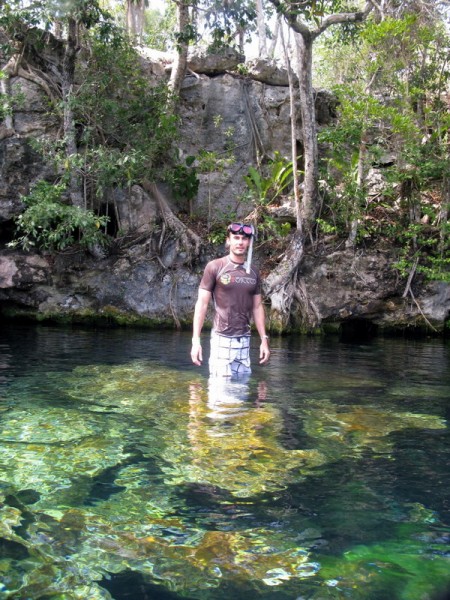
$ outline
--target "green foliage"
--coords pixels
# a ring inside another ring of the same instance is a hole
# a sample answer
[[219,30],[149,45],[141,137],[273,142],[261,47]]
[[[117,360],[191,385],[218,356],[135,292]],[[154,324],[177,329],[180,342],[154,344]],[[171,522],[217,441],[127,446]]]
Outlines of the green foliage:
[[262,213],[258,225],[258,237],[265,242],[269,242],[277,247],[281,238],[287,237],[292,231],[292,225],[288,222],[280,222],[276,220],[268,213]]
[[152,87],[141,69],[138,54],[122,39],[117,39],[115,46],[96,38],[91,41],[91,50],[77,76],[83,81],[72,97],[72,108],[77,121],[79,153],[68,158],[64,140],[51,143],[44,139],[34,144],[48,160],[52,161],[66,182],[74,172],[82,179],[83,187],[90,195],[89,201],[92,206],[111,186],[128,187],[138,182],[144,177],[151,179],[162,173],[162,165],[170,160],[173,142],[177,137],[177,119],[166,112],[167,89],[164,83]]
[[182,31],[173,33],[173,36],[177,50],[178,51],[185,45],[191,42],[195,42],[198,38],[198,34],[197,30],[196,25],[192,23],[188,23]]
[[[53,16],[50,12],[47,3],[43,1],[37,1],[25,4],[19,0],[11,0],[2,3],[0,17],[0,26],[8,33],[10,38],[13,39],[15,35],[24,35],[28,29],[35,27],[39,27],[45,30],[50,30],[53,20]],[[4,45],[2,49],[9,57],[15,50],[14,46],[10,43]]]
[[24,35],[36,28],[43,29],[49,31],[56,20],[63,21],[70,18],[81,24],[87,29],[99,27],[99,31],[105,34],[114,28],[110,13],[102,8],[97,0],[36,0],[24,3],[20,0],[10,0],[2,3],[2,11],[0,17],[0,26],[13,36],[19,34]]
[[168,51],[176,22],[175,11],[175,3],[166,3],[163,15],[159,10],[150,8],[146,10],[144,32],[143,37],[145,45],[150,48],[162,51]]
[[224,244],[227,236],[227,228],[228,224],[234,222],[238,220],[236,213],[233,211],[226,211],[222,212],[218,212],[218,213],[214,222],[211,226],[208,232],[207,238],[209,243],[215,245],[219,245]]
[[325,234],[330,235],[328,234],[333,234],[337,232],[337,228],[336,226],[329,223],[325,220],[317,217],[316,222],[320,230],[321,231]]
[[251,166],[248,173],[244,178],[247,185],[257,203],[265,206],[269,205],[281,196],[281,195],[288,187],[292,185],[293,177],[293,166],[292,161],[288,161],[277,152],[274,159],[270,161],[267,167],[267,175],[264,175],[262,172]]
[[99,216],[92,212],[79,207],[66,204],[62,201],[62,196],[65,190],[65,184],[53,185],[41,179],[34,187],[28,196],[22,198],[27,208],[17,219],[17,232],[21,235],[8,245],[12,247],[20,247],[26,250],[33,248],[53,251],[62,250],[77,243],[81,246],[87,248],[93,245],[106,245],[106,238],[100,230],[106,225],[108,218],[103,216]]
[[[409,224],[405,231],[398,232],[399,240],[402,244],[402,249],[400,257],[395,266],[402,276],[406,278],[413,269],[422,274],[428,280],[450,282],[450,225],[447,221],[442,229],[420,222]],[[434,212],[430,209],[430,215]]]
[[93,41],[87,70],[80,74],[83,78],[83,84],[77,92],[73,109],[83,128],[80,142],[85,146],[107,145],[126,153],[130,151],[145,158],[136,168],[136,178],[145,174],[151,178],[151,172],[158,168],[159,161],[168,151],[177,135],[176,119],[167,114],[167,87],[163,84],[152,87],[147,77],[141,69],[138,54],[126,43],[114,49],[109,44]]
[[227,233],[225,227],[219,227],[221,228],[214,227],[208,232],[208,236],[207,237],[208,241],[214,245],[219,245],[224,244],[227,236]]
[[235,157],[227,151],[225,155],[221,155],[221,153],[214,151],[208,151],[203,149],[200,150],[196,159],[197,169],[199,173],[208,173],[216,171],[223,171],[227,167],[231,166],[235,161]]
[[178,200],[186,200],[190,203],[196,197],[200,183],[195,165],[196,157],[194,156],[188,156],[185,160],[185,164],[176,164],[168,173],[166,179],[170,182],[174,196]]
[[[84,25],[82,30],[84,50],[77,64],[76,81],[80,83],[74,88],[70,98],[70,108],[75,118],[78,152],[68,157],[66,139],[50,143],[46,138],[34,143],[35,148],[41,151],[46,159],[52,161],[63,182],[68,182],[74,175],[81,184],[87,205],[94,206],[111,186],[130,186],[145,177],[152,179],[162,170],[161,165],[169,160],[173,143],[177,136],[176,119],[166,112],[168,93],[166,85],[152,85],[147,76],[142,70],[139,56],[118,30],[107,12],[100,8],[98,2],[73,1],[75,2],[35,2],[25,10],[16,2],[9,2],[2,17],[11,33],[23,31],[24,44],[30,43],[34,25],[50,24],[56,18],[64,20],[71,18]],[[65,107],[62,103],[52,108],[61,119]],[[34,48],[39,54],[39,47],[34,39]]]
[[292,225],[288,222],[284,222],[279,225],[279,229],[281,237],[285,237],[290,234],[292,229]]
[[249,66],[244,63],[239,63],[236,67],[236,72],[244,77],[249,75]]
[[235,163],[236,158],[233,152],[234,146],[232,139],[234,132],[234,127],[230,126],[223,130],[223,119],[222,115],[214,115],[213,118],[214,127],[218,130],[219,134],[225,138],[224,147],[225,145],[225,151],[221,152],[215,151],[210,151],[203,149],[200,150],[196,158],[196,166],[199,173],[210,173],[216,171],[222,171]]
[[[445,213],[440,206],[446,202],[445,183],[450,166],[447,131],[450,123],[447,104],[444,100],[450,76],[448,65],[448,35],[441,26],[424,21],[418,14],[410,14],[401,19],[387,18],[380,22],[367,22],[361,34],[360,43],[347,52],[347,60],[341,60],[345,55],[340,47],[338,70],[342,83],[334,89],[338,100],[338,125],[321,130],[320,141],[327,146],[327,155],[322,164],[322,177],[326,184],[326,203],[318,224],[321,229],[335,227],[338,233],[345,235],[356,218],[359,223],[358,240],[383,237],[402,251],[397,267],[405,277],[413,269],[428,278],[448,280],[448,223],[439,222]],[[378,196],[368,197],[366,191],[366,176],[371,166],[383,165],[383,156],[389,157],[382,171],[385,183]]]
[[[0,121],[12,115],[13,111],[12,104],[10,98],[6,94],[0,93]],[[5,78],[6,76],[4,72],[0,70],[0,80]]]
[[255,6],[253,2],[246,0],[241,0],[225,3],[220,0],[212,0],[200,3],[203,12],[202,15],[206,25],[210,29],[212,37],[212,41],[207,49],[212,52],[216,52],[225,47],[235,45],[239,33],[246,35],[247,41],[250,41],[251,32],[256,31],[256,15]]

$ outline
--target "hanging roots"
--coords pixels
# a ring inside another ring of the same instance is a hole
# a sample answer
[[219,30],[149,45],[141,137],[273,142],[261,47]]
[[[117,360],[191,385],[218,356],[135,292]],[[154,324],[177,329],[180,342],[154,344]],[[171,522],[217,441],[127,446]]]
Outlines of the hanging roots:
[[302,325],[309,329],[313,329],[320,325],[321,320],[319,310],[311,298],[306,288],[304,281],[300,280],[296,280],[294,287],[294,293],[295,299],[298,304]]
[[164,225],[164,232],[167,230],[173,233],[177,241],[179,250],[185,250],[187,257],[187,262],[191,262],[199,256],[201,247],[201,239],[197,234],[183,224],[176,216],[171,209],[166,199],[154,182],[145,181],[141,184],[145,191],[152,195],[156,199]]

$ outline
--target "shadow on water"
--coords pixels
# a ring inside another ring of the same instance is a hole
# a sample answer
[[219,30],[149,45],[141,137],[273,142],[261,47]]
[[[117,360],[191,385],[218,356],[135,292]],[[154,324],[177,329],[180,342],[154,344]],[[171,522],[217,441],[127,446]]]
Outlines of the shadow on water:
[[189,334],[116,330],[62,330],[57,328],[10,326],[0,331],[0,599],[110,599],[291,600],[299,598],[349,600],[447,600],[449,583],[450,506],[448,497],[450,365],[448,343],[436,340],[274,339],[270,364],[262,369],[254,356],[254,373],[245,380],[208,379],[205,368],[195,369],[189,362]]

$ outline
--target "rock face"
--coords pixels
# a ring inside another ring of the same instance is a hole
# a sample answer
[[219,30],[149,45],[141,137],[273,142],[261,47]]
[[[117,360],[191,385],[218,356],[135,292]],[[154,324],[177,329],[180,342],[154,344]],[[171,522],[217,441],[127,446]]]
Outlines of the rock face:
[[32,148],[29,142],[37,137],[55,136],[59,125],[55,120],[48,116],[48,104],[46,96],[40,87],[35,83],[19,77],[13,77],[10,81],[10,88],[12,97],[17,99],[18,109],[14,111],[12,123],[13,128],[6,128],[5,123],[0,124],[0,227],[2,222],[8,221],[21,212],[23,206],[20,197],[28,193],[31,185],[36,181],[46,177],[49,172],[48,166],[43,163],[41,158]]
[[[111,256],[100,261],[84,256],[62,255],[51,261],[41,257],[12,253],[0,257],[0,304],[7,315],[11,308],[17,313],[79,322],[104,320],[113,323],[169,326],[188,326],[191,322],[200,276],[207,258],[206,256],[193,269],[177,264],[177,254],[174,247],[157,260],[152,253],[151,242],[148,238],[147,243],[135,246],[117,256]],[[359,255],[349,250],[341,250],[322,257],[305,256],[300,280],[319,318],[320,326],[327,330],[397,331],[424,329],[425,317],[430,331],[441,331],[450,311],[450,285],[435,283],[423,288],[416,298],[417,304],[402,297],[404,285],[400,285],[392,266],[393,258],[389,252],[376,251]],[[293,309],[294,330],[301,328],[302,314]],[[226,250],[220,247],[219,255]]]
[[[180,145],[182,153],[187,156],[197,156],[200,148],[215,155],[221,166],[219,170],[210,171],[207,164],[199,158],[196,164],[199,171],[201,182],[194,211],[212,220],[212,211],[230,214],[245,215],[250,208],[241,199],[246,188],[244,179],[250,165],[254,165],[259,157],[266,156],[273,157],[276,151],[287,158],[291,155],[290,112],[288,88],[226,73],[215,77],[189,75],[185,80],[180,107],[180,115],[182,120],[183,138]],[[316,100],[319,127],[330,122],[334,113],[334,105],[328,93],[319,91]]]
[[[251,79],[270,85],[287,87],[289,84],[288,71],[284,66],[273,60],[266,60],[259,58],[253,60],[246,64],[248,75]],[[295,75],[292,76],[296,79]]]
[[220,74],[235,69],[237,65],[245,62],[245,56],[241,54],[231,47],[226,47],[215,53],[208,52],[201,49],[195,48],[188,53],[188,68],[193,71],[210,75]]
[[[437,331],[442,330],[445,321],[450,313],[450,285],[439,282],[435,282],[422,287],[414,301],[409,297],[403,298],[406,283],[399,278],[394,266],[395,256],[387,250],[359,253],[352,250],[341,250],[319,257],[306,256],[299,277],[304,283],[309,297],[318,313],[322,325],[333,324],[347,325],[364,324],[365,328],[372,326],[382,331],[404,331],[410,329],[426,329],[425,324]],[[297,320],[301,322],[301,315],[297,314]]]
[[50,277],[50,266],[47,260],[42,257],[35,255],[26,255],[12,252],[0,256],[0,289],[3,290],[15,288],[21,290],[30,289],[36,285],[40,284],[47,283]]
[[[20,101],[10,123],[0,123],[0,243],[0,312],[4,315],[25,313],[36,318],[99,319],[123,323],[182,325],[191,321],[201,272],[207,259],[225,252],[224,248],[211,249],[195,265],[187,265],[174,240],[165,245],[163,253],[158,246],[155,231],[159,218],[157,203],[138,185],[127,192],[115,189],[110,200],[122,233],[135,241],[100,260],[85,254],[44,256],[14,252],[4,247],[13,230],[13,220],[23,209],[21,196],[28,193],[33,183],[50,175],[51,171],[34,150],[30,141],[36,137],[53,139],[58,133],[59,124],[48,116],[46,95],[37,84],[14,76],[9,82],[11,91]],[[211,222],[244,216],[250,208],[241,198],[245,187],[244,177],[258,156],[280,154],[289,158],[291,150],[289,115],[290,111],[286,74],[274,64],[265,65],[258,61],[250,65],[246,77],[228,72],[242,57],[227,54],[213,63],[200,56],[191,56],[190,69],[183,86],[180,108],[182,128],[181,157],[195,156],[201,182],[193,210]],[[389,251],[357,253],[336,248],[332,253],[305,257],[300,276],[300,281],[314,307],[321,324],[337,325],[364,321],[382,329],[415,327],[427,321],[441,331],[450,313],[450,287],[445,284],[435,284],[415,290],[415,302],[402,298],[403,289],[392,266],[395,258]],[[316,106],[319,127],[333,119],[334,101],[328,92],[318,91]],[[168,61],[157,66],[153,57],[145,59],[149,76],[167,76]],[[288,202],[280,219],[291,221],[295,218]],[[205,152],[215,156],[214,171],[205,159]],[[301,324],[300,308],[294,306],[293,321]]]

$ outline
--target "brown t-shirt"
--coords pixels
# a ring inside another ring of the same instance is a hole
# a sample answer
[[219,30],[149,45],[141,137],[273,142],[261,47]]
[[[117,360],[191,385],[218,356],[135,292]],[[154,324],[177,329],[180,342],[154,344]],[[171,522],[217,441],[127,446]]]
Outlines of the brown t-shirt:
[[258,271],[251,267],[250,273],[246,273],[244,266],[233,262],[228,256],[211,261],[207,264],[199,287],[212,292],[215,308],[215,313],[213,327],[218,334],[231,337],[250,336],[250,324],[252,316],[254,296],[261,293],[261,283]]

